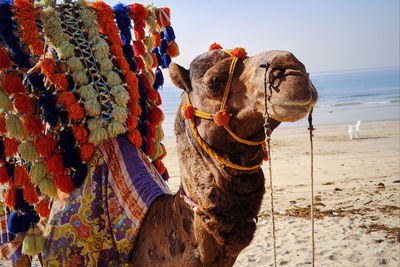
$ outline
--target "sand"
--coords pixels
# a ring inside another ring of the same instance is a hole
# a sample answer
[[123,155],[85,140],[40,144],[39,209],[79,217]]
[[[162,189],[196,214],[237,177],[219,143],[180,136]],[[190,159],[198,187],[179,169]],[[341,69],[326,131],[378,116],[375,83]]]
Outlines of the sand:
[[[315,226],[316,266],[400,266],[400,179],[399,120],[361,123],[361,138],[350,141],[347,132],[348,125],[318,126],[314,134],[315,201],[316,215]],[[272,135],[272,164],[276,227],[277,266],[311,266],[311,245],[310,241],[311,229],[309,217],[310,193],[310,153],[308,132],[305,128],[285,129],[277,129]],[[270,217],[270,200],[267,179],[266,184],[267,190],[260,213],[257,230],[253,241],[238,257],[235,266],[272,266],[273,261],[272,236]],[[165,163],[171,174],[170,185],[176,191],[179,185],[179,174],[175,146],[175,140],[171,138],[165,141],[169,152]],[[264,173],[267,174],[267,164],[264,164]]]
[[[392,121],[366,122],[361,125],[361,138],[350,141],[347,135],[347,125],[318,126],[314,136],[315,160],[315,206],[317,210],[315,224],[316,266],[400,266],[400,178],[399,173],[400,155],[399,145],[400,121]],[[308,134],[306,128],[286,129],[277,129],[272,135],[272,164],[276,227],[277,265],[282,266],[311,266],[310,222],[309,218],[310,190],[310,159]],[[272,238],[270,215],[269,183],[267,179],[266,184],[267,190],[260,213],[257,230],[253,241],[238,257],[235,266],[272,266],[273,261]],[[168,152],[165,162],[171,176],[169,184],[175,192],[180,184],[175,142],[175,138],[167,138],[165,142]],[[267,163],[263,167],[267,175]],[[11,266],[6,264],[0,266]]]

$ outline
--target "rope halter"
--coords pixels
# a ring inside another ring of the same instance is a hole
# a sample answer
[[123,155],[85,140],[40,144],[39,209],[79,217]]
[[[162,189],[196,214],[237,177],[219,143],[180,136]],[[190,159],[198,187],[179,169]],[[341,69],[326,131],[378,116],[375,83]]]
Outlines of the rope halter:
[[189,95],[186,91],[186,104],[183,105],[181,109],[181,114],[183,118],[190,120],[190,128],[196,140],[203,149],[213,158],[218,162],[234,169],[241,170],[253,170],[259,168],[262,164],[262,162],[256,165],[248,167],[235,164],[218,155],[201,137],[198,132],[194,121],[194,117],[197,117],[209,120],[213,120],[216,125],[224,127],[224,128],[234,140],[240,143],[251,146],[261,146],[265,152],[265,140],[261,141],[253,141],[244,139],[235,134],[229,126],[230,116],[226,109],[227,101],[230,91],[236,65],[239,58],[244,58],[248,55],[243,48],[236,48],[230,51],[222,50],[232,57],[232,61],[230,66],[228,80],[225,87],[224,93],[219,111],[214,114],[201,111],[192,106]]

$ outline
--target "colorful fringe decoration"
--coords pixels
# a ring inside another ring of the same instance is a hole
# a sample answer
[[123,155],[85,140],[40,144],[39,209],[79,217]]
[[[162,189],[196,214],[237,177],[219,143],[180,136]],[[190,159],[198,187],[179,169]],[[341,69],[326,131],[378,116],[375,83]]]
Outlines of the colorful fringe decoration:
[[[22,248],[23,254],[34,255],[43,250],[44,240],[37,226],[40,218],[49,217],[51,200],[58,197],[59,192],[70,193],[83,184],[94,154],[98,153],[98,146],[107,140],[124,134],[134,146],[143,150],[163,177],[168,180],[168,172],[161,161],[167,152],[161,143],[163,136],[161,124],[164,116],[159,106],[162,102],[158,91],[165,81],[161,70],[168,67],[172,58],[180,55],[174,30],[171,26],[169,9],[135,3],[131,5],[118,4],[112,8],[103,2],[88,3],[84,1],[63,4],[54,8],[48,0],[35,3],[28,0],[0,1],[0,184],[5,187],[4,202],[11,212],[8,221],[9,233],[26,233]],[[45,42],[55,49],[50,53]]]

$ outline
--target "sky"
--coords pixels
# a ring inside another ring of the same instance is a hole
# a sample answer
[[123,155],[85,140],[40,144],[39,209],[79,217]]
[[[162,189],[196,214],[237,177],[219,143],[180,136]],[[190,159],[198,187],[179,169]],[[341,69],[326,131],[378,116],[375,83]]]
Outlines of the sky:
[[[256,0],[231,1],[223,0],[196,0],[146,0],[139,3],[146,4],[152,3],[158,7],[170,6],[172,26],[174,28],[181,55],[173,60],[186,68],[196,56],[206,51],[211,43],[217,42],[227,49],[239,46],[245,48],[250,56],[264,51],[277,49],[290,51],[305,64],[309,72],[320,72],[382,67],[396,67],[400,65],[399,23],[399,0],[336,0],[332,1],[310,0],[288,0],[284,1]],[[119,1],[105,0],[110,6],[120,2],[128,4],[134,3],[126,0]]]

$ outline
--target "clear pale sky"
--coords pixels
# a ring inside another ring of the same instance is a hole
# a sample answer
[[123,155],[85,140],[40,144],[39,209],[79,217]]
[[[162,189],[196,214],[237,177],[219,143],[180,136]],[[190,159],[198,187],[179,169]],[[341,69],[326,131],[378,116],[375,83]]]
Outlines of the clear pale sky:
[[[281,1],[259,0],[229,1],[225,0],[219,1],[204,0],[200,1],[180,0],[158,0],[148,1],[136,1],[145,4],[152,3],[158,7],[167,6],[171,8],[171,17],[181,54],[174,62],[187,67],[194,57],[206,51],[211,43],[215,41],[225,48],[232,48],[238,46],[245,47],[250,55],[273,49],[288,50],[294,53],[306,66],[309,72],[313,72],[396,66],[400,66],[399,43],[399,15],[400,9],[398,0],[337,0],[333,1],[311,0],[291,0]],[[107,4],[114,5],[120,1],[106,0]],[[130,4],[135,1],[122,0],[121,3]]]

